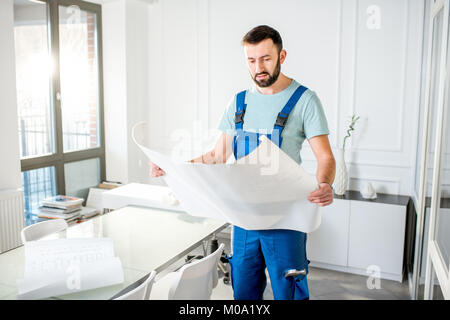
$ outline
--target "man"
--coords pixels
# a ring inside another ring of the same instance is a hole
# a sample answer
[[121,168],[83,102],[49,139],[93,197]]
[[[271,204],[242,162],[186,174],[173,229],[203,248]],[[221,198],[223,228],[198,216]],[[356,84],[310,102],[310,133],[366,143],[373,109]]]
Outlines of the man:
[[[264,133],[296,162],[301,163],[300,151],[303,141],[307,139],[317,160],[318,165],[316,174],[318,188],[309,195],[308,200],[320,206],[330,205],[333,200],[332,184],[335,173],[335,163],[328,139],[329,132],[324,112],[316,94],[281,73],[281,66],[284,62],[287,54],[282,45],[282,39],[278,32],[269,26],[258,26],[247,33],[242,40],[250,74],[256,85],[254,88],[241,92],[235,96],[223,114],[219,127],[222,133],[213,150],[191,161],[208,164],[225,163],[232,152],[237,160],[245,156],[257,147],[259,135]],[[268,270],[275,299],[309,299],[309,292],[307,283],[308,263],[306,256],[306,233],[290,230],[247,230],[234,226],[233,235],[233,255],[229,259],[231,266],[234,298],[247,300],[262,299],[266,283],[265,268]],[[150,162],[152,168],[151,175],[158,178],[165,172]]]

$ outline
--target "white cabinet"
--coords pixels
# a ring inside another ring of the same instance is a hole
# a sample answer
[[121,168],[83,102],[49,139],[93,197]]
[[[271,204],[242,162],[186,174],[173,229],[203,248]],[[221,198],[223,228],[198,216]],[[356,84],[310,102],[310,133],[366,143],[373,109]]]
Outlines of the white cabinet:
[[[407,206],[407,197],[385,195],[374,201],[367,201],[352,193],[343,199],[336,198],[332,205],[323,208],[322,215],[322,225],[315,231],[308,234],[307,247],[307,254],[312,266],[359,274],[368,275],[367,270],[368,266],[375,266],[376,270],[380,271],[380,277],[384,279],[396,280],[401,282],[403,278],[403,262],[405,242],[405,233]],[[400,199],[399,203],[395,202]],[[387,199],[386,203],[382,202]]]
[[322,208],[322,222],[319,228],[315,231],[308,234],[307,243],[307,251],[308,259],[315,262],[325,263],[340,266],[347,266],[348,237],[349,225],[350,201],[339,199],[335,199],[333,203],[329,206]]
[[406,212],[406,207],[397,205],[359,201],[350,201],[350,219],[349,238],[348,267],[360,269],[365,272],[368,266],[375,265],[381,273],[381,278],[395,279],[401,281],[402,275],[405,232]]

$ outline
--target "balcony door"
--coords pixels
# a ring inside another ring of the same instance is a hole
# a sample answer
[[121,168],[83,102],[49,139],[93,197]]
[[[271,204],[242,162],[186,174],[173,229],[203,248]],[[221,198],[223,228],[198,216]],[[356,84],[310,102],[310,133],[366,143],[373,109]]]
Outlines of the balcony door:
[[450,194],[450,119],[449,115],[450,95],[450,73],[449,6],[450,0],[434,0],[430,3],[429,18],[429,29],[428,60],[425,97],[425,110],[423,120],[420,181],[417,230],[419,235],[416,242],[416,249],[414,279],[414,297],[419,298],[420,271],[425,271],[425,286],[423,295],[424,299],[450,299]]
[[105,179],[104,137],[101,50],[101,6],[77,0],[43,0],[36,1],[14,0],[15,40],[19,132],[21,153],[22,180],[25,197],[25,207],[28,214],[35,212],[43,198],[57,194],[72,195],[86,199],[89,189]]

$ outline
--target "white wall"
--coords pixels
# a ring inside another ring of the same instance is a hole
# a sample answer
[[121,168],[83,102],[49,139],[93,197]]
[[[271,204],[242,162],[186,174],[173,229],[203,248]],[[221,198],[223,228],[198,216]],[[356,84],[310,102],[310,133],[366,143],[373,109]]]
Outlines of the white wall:
[[148,101],[147,94],[147,61],[148,57],[147,50],[147,2],[132,0],[118,0],[105,2],[102,7],[103,49],[104,89],[105,119],[106,169],[107,179],[111,181],[119,181],[123,183],[134,182],[148,182],[148,166],[144,155],[140,152],[132,141],[131,134],[132,127],[136,122],[144,120],[147,116]]
[[125,1],[115,1],[107,3],[102,6],[103,69],[104,87],[105,140],[105,149],[106,171],[107,180],[114,181],[126,182],[128,178],[128,172],[127,157],[128,149],[126,135],[127,128],[126,123],[127,106],[126,99],[126,66],[125,11]]
[[[240,39],[252,27],[259,24],[269,24],[280,30],[288,55],[283,72],[316,91],[323,103],[331,131],[330,140],[334,149],[342,142],[349,116],[354,112],[362,117],[346,154],[351,178],[350,189],[358,189],[361,182],[367,180],[373,182],[378,192],[412,194],[417,144],[417,131],[421,68],[423,0],[359,0],[304,0],[298,1],[253,0],[242,1],[174,0],[143,1],[137,0],[113,0],[103,2],[103,37],[107,178],[111,180],[149,182],[147,161],[131,141],[131,126],[138,121],[148,119],[152,134],[151,146],[167,150],[175,143],[173,133],[181,130],[205,132],[216,127],[224,108],[233,94],[252,83],[246,70]],[[15,98],[14,51],[12,27],[13,20],[12,0],[1,1],[1,84],[1,148],[12,151],[1,160],[1,189],[21,186]],[[370,16],[366,11],[370,5],[378,5],[381,10],[381,30],[369,30],[366,24]],[[302,153],[305,168],[313,174],[315,170],[315,159],[306,142]],[[214,140],[209,139],[195,151],[203,150]]]
[[147,182],[149,173],[148,166],[148,161],[146,157],[133,142],[131,134],[131,130],[134,124],[147,118],[148,110],[148,66],[148,15],[147,5],[145,1],[131,0],[127,0],[126,15],[126,44],[128,49],[126,54],[127,64],[127,95],[128,115],[127,119],[128,131],[127,139],[128,143],[129,180],[139,182]]
[[15,54],[13,32],[13,25],[14,21],[13,14],[13,0],[7,0],[5,1],[0,1],[0,70],[0,146],[1,153],[0,164],[0,190],[5,189],[15,189],[21,187],[20,158],[18,127],[18,120],[16,96]]
[[[149,122],[153,139],[150,145],[168,152],[173,144],[174,132],[185,130],[192,132],[197,125],[204,130],[215,128],[225,107],[232,95],[251,84],[239,41],[247,31],[259,24],[268,24],[280,31],[288,54],[282,71],[317,92],[324,106],[331,132],[330,139],[333,149],[342,144],[349,118],[354,113],[362,117],[346,151],[350,175],[350,188],[357,190],[363,181],[371,181],[379,192],[410,195],[413,189],[420,86],[423,21],[423,0],[359,0],[295,0],[282,2],[273,0],[221,1],[195,0],[159,0],[148,5],[148,51],[149,57],[148,68]],[[380,29],[371,30],[366,26],[373,16],[366,11],[373,5],[377,5],[380,10]],[[306,142],[302,154],[305,168],[313,174],[316,168],[315,159]]]

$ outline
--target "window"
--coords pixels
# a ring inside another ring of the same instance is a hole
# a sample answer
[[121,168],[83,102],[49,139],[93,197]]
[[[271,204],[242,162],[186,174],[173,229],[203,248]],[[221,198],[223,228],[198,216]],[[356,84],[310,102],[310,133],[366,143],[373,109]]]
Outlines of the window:
[[86,198],[90,187],[96,186],[101,180],[105,180],[104,134],[103,115],[101,55],[101,6],[77,0],[14,0],[14,28],[16,60],[18,115],[23,189],[25,194],[25,205],[27,218],[35,212],[43,198],[58,194],[65,194]]

